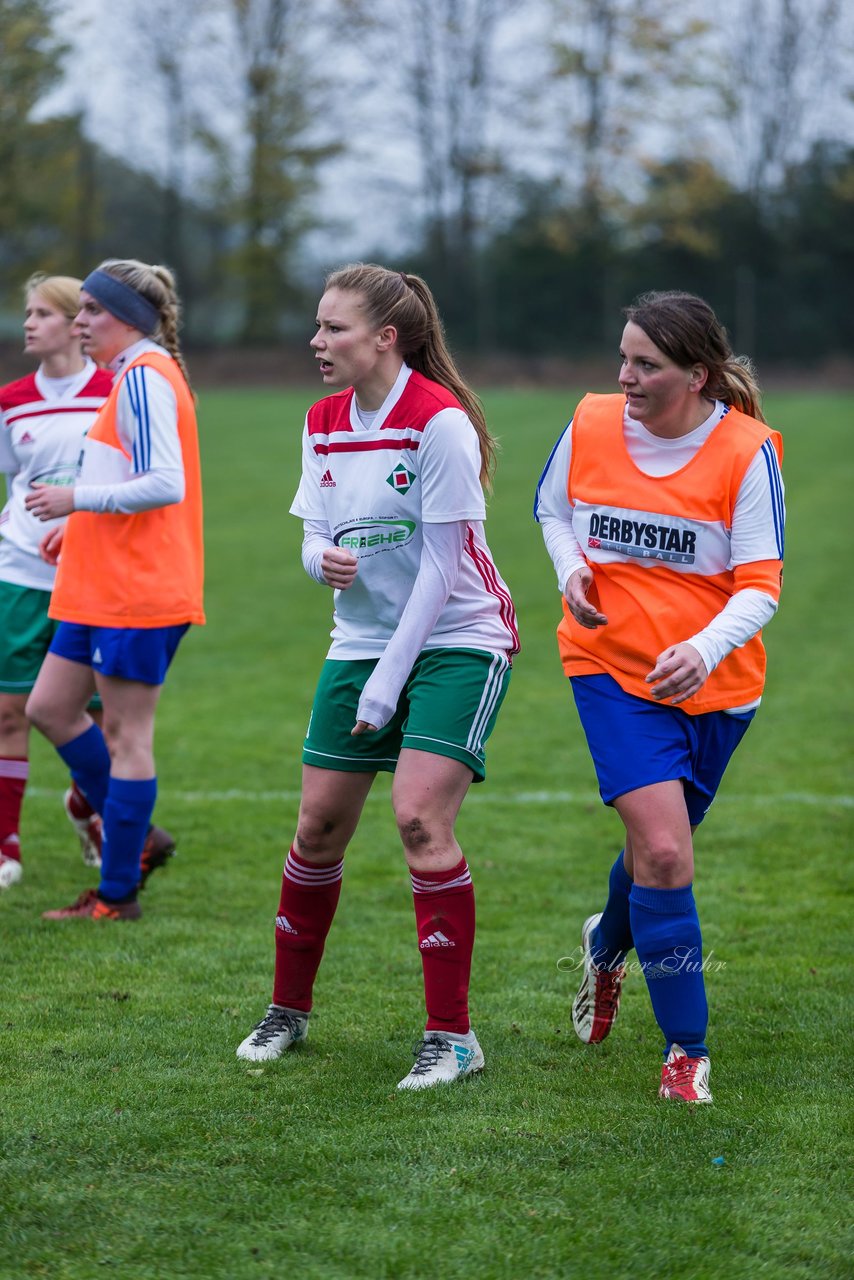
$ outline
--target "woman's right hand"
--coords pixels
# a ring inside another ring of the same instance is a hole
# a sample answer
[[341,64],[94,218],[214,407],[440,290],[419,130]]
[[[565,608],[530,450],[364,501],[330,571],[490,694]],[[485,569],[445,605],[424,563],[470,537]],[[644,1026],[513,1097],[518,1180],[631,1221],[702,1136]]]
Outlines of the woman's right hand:
[[48,531],[41,540],[39,547],[39,555],[49,564],[55,566],[58,562],[65,530],[65,523]]
[[352,552],[335,547],[330,547],[323,552],[321,563],[321,569],[325,582],[334,589],[345,590],[351,586],[356,576],[358,565],[358,559]]
[[593,572],[587,565],[574,571],[566,582],[564,595],[573,618],[581,625],[589,629],[593,629],[607,624],[608,620],[587,598],[587,594],[594,582]]

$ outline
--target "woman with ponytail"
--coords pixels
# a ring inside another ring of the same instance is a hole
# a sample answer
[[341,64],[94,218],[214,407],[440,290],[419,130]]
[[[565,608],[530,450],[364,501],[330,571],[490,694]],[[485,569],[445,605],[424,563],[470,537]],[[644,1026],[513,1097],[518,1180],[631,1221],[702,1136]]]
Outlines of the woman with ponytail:
[[370,264],[358,264],[337,270],[327,279],[311,343],[323,383],[335,393],[310,408],[304,429],[302,479],[291,510],[304,523],[303,564],[309,576],[335,591],[332,642],[319,682],[303,752],[303,788],[296,834],[285,865],[275,934],[276,956],[273,997],[266,1014],[236,1051],[239,1057],[255,1061],[277,1058],[306,1036],[315,979],[340,892],[344,855],[377,772],[393,772],[392,804],[411,877],[427,1010],[426,1030],[400,1088],[420,1089],[478,1072],[485,1062],[469,1020],[468,991],[475,922],[471,873],[455,836],[455,820],[470,784],[485,777],[484,748],[505,693],[518,642],[513,604],[485,543],[483,485],[488,479],[495,452],[478,400],[466,385],[447,350],[435,302],[423,279]]
[[635,947],[665,1045],[659,1096],[694,1103],[711,1103],[701,932],[693,894],[693,833],[714,799],[725,769],[758,707],[766,673],[760,630],[775,614],[781,587],[784,521],[781,436],[766,426],[750,362],[733,355],[724,329],[703,299],[681,292],[652,292],[625,310],[618,394],[585,396],[548,460],[534,505],[564,598],[564,617],[558,628],[559,648],[597,772],[602,799],[615,808],[625,828],[625,844],[611,870],[606,906],[582,927],[582,983],[571,1010],[576,1033],[588,1045],[605,1039],[617,1017],[627,952]]
[[[87,801],[103,819],[101,879],[98,890],[87,890],[69,907],[44,913],[47,919],[134,920],[142,914],[136,895],[146,870],[142,856],[157,790],[153,751],[155,709],[167,669],[189,624],[204,622],[201,484],[195,406],[178,344],[179,304],[169,270],[131,260],[106,260],[83,281],[77,318],[84,351],[115,374],[113,389],[86,437],[78,478],[64,489],[35,483],[25,505],[42,522],[67,515],[66,525],[45,535],[41,554],[58,568],[49,614],[60,623],[26,707],[30,720],[53,742]],[[85,710],[93,673],[104,707],[103,734]]]

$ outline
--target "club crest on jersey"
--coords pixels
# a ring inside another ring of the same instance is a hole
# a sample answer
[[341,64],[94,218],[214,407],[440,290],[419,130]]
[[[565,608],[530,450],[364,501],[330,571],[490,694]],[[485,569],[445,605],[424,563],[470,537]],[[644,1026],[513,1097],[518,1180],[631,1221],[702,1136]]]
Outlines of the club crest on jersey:
[[405,494],[412,486],[416,478],[415,474],[410,471],[402,464],[398,464],[387,478],[387,483],[398,492]]

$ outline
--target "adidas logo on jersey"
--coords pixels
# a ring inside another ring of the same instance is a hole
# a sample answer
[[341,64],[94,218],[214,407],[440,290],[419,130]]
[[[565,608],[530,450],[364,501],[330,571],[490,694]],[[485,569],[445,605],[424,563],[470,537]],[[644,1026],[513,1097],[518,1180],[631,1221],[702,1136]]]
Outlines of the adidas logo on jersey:
[[278,915],[276,918],[276,928],[284,932],[296,935],[298,932],[290,923],[284,915]]
[[423,940],[419,945],[419,949],[425,949],[435,947],[454,947],[455,943],[447,938],[442,932],[436,931]]
[[320,487],[336,487],[336,483],[333,478],[330,470],[328,468],[323,474],[320,481]]
[[23,434],[20,438],[18,442],[20,444],[27,444],[34,443],[34,437],[32,437],[28,430],[25,430]]

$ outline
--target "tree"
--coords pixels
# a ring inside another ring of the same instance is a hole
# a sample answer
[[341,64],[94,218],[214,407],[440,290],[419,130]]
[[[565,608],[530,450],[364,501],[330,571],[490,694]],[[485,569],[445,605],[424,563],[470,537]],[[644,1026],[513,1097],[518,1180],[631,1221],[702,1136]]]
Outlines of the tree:
[[123,80],[128,97],[138,105],[126,127],[131,130],[137,155],[156,177],[161,198],[158,241],[160,258],[176,271],[185,308],[190,311],[203,283],[195,279],[193,246],[187,233],[193,204],[209,197],[201,175],[208,176],[211,158],[218,155],[217,140],[209,125],[224,62],[222,13],[207,0],[185,0],[178,6],[171,0],[138,0],[110,0],[100,17],[100,25],[118,31],[134,30],[135,38],[130,46],[117,40],[113,57],[124,56]]
[[74,134],[73,121],[37,122],[32,116],[42,97],[61,77],[64,48],[52,35],[51,28],[54,6],[48,2],[35,3],[31,0],[0,0],[0,45],[3,49],[4,73],[0,80],[0,267],[4,283],[18,284],[29,267],[48,261],[55,242],[49,231],[57,220],[63,178],[69,177],[65,149]]
[[[385,143],[403,141],[414,154],[415,163],[405,168],[405,197],[412,212],[408,220],[409,248],[428,277],[450,328],[458,328],[474,346],[486,319],[479,265],[489,193],[503,170],[496,134],[495,102],[501,78],[495,63],[496,42],[503,22],[519,8],[518,0],[397,0],[351,0],[343,6],[371,65],[384,67]],[[397,110],[388,110],[388,98],[393,96]]]
[[300,236],[311,223],[306,202],[316,190],[319,166],[340,150],[340,143],[314,137],[313,122],[321,87],[302,55],[301,41],[317,14],[295,0],[228,0],[234,24],[234,55],[245,133],[245,161],[238,205],[242,243],[234,259],[245,289],[244,341],[268,342],[279,333],[283,306],[295,293],[290,267]]
[[652,126],[662,130],[684,106],[682,95],[689,85],[696,91],[699,78],[695,53],[709,27],[690,4],[663,7],[659,0],[549,0],[549,43],[553,78],[566,90],[556,116],[564,141],[564,179],[575,192],[592,228],[603,215],[613,194],[635,182]]
[[[725,0],[722,29],[735,35],[727,39],[720,55],[716,80],[719,88],[722,114],[732,134],[735,155],[733,169],[736,181],[758,200],[781,181],[784,170],[804,151],[806,138],[827,111],[829,97],[835,97],[841,107],[844,76],[842,0]],[[829,115],[822,133],[833,123]]]

